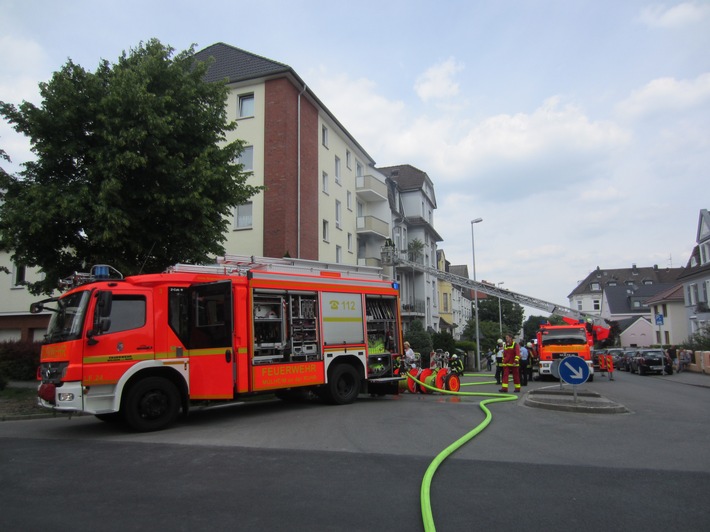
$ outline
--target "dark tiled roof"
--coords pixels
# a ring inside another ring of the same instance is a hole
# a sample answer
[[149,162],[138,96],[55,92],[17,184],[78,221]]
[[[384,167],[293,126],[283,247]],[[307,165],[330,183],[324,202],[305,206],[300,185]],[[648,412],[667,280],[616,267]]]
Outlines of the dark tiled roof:
[[676,301],[684,301],[683,284],[677,284],[666,290],[661,291],[648,299],[645,302],[646,305],[667,301],[665,302]]
[[[655,285],[643,285],[635,287],[627,286],[613,286],[604,288],[604,293],[611,315],[628,314],[648,314],[648,307],[642,304],[650,298],[661,292],[666,291],[676,285],[664,284],[657,284]],[[640,307],[636,308],[632,307],[632,301],[637,301],[642,303]]]
[[609,284],[614,283],[620,286],[632,281],[637,286],[643,285],[646,282],[650,282],[654,285],[661,284],[675,284],[676,281],[683,272],[685,268],[658,268],[657,266],[649,267],[634,267],[630,268],[612,269],[602,269],[598,267],[587,276],[568,296],[568,299],[575,295],[594,293],[590,287],[591,283],[598,282],[602,289],[614,287]]
[[291,72],[295,77],[295,72],[287,65],[257,55],[224,43],[216,43],[196,53],[194,57],[199,61],[206,61],[214,57],[214,62],[210,67],[204,79],[209,82],[225,81],[229,83],[278,75]]
[[401,191],[421,190],[428,178],[426,173],[408,164],[404,165],[400,165],[378,168],[379,171],[396,182]]

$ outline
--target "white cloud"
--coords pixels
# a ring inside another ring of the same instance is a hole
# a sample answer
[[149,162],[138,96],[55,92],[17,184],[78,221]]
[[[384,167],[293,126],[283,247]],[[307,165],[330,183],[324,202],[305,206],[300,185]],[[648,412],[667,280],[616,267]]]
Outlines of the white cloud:
[[631,117],[638,117],[659,112],[688,110],[706,102],[710,101],[710,73],[705,73],[692,80],[678,80],[674,78],[666,77],[653,80],[640,89],[635,91],[617,106],[617,109],[622,116]]
[[459,83],[454,78],[456,74],[464,69],[463,64],[451,57],[446,60],[431,67],[418,77],[415,82],[414,89],[416,93],[422,101],[426,102],[430,100],[439,100],[454,97],[459,95],[460,89]]
[[643,23],[652,28],[659,28],[676,29],[686,27],[692,24],[696,24],[710,18],[710,4],[697,2],[685,2],[671,7],[656,4],[645,8],[640,15],[640,19]]

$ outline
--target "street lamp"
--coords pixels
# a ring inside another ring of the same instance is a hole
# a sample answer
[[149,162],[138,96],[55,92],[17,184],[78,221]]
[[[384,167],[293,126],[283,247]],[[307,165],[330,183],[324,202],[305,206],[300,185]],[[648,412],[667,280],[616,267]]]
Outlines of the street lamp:
[[[500,294],[498,298],[499,300],[499,323],[500,337],[502,338],[503,333],[502,332],[502,318],[501,303],[501,299]],[[503,283],[505,282],[500,282],[496,284],[499,289],[500,289],[501,285],[505,284]]]
[[480,371],[481,364],[480,363],[480,342],[479,319],[478,305],[477,288],[475,287],[476,279],[475,245],[474,234],[474,224],[482,222],[482,217],[471,220],[472,247],[473,267],[474,295],[475,318],[476,336],[476,370]]

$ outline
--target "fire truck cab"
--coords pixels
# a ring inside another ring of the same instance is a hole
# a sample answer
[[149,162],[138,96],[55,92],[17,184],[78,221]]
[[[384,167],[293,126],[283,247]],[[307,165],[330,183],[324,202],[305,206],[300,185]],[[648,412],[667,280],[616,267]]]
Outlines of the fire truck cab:
[[288,259],[264,259],[230,256],[213,266],[177,265],[165,273],[138,275],[123,279],[107,266],[95,267],[91,275],[75,274],[70,291],[32,305],[31,312],[52,311],[50,322],[41,353],[39,404],[58,411],[91,413],[104,420],[123,419],[136,431],[163,430],[197,402],[230,401],[244,396],[269,393],[283,397],[310,390],[332,404],[352,403],[362,391],[377,394],[398,393],[396,363],[402,344],[398,283],[383,278],[379,269]]
[[585,360],[590,370],[589,381],[593,381],[594,373],[591,356],[591,338],[584,324],[574,325],[556,325],[542,324],[537,334],[537,353],[539,360],[539,367],[538,372],[540,377],[552,376],[552,365],[554,361],[569,356],[577,356]]

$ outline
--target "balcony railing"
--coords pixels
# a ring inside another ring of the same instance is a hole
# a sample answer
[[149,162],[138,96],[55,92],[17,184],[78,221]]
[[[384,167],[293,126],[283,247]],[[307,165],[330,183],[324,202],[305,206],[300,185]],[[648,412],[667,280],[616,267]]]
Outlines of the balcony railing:
[[416,299],[413,304],[410,300],[410,302],[402,302],[401,304],[402,314],[425,314],[425,301],[420,299]]
[[386,184],[370,175],[356,176],[356,192],[359,197],[369,202],[386,201],[387,199],[387,189]]
[[374,233],[384,238],[389,237],[389,224],[373,216],[359,216],[357,219],[357,234]]

